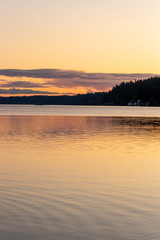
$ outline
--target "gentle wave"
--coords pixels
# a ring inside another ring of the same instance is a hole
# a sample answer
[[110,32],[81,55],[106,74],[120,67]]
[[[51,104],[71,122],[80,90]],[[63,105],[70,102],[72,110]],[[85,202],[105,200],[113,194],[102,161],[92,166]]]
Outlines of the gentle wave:
[[[137,236],[143,235],[141,239],[158,239],[160,235],[155,230],[156,226],[154,221],[159,221],[159,216],[157,212],[157,203],[150,205],[150,201],[146,202],[146,197],[153,198],[142,193],[130,195],[124,191],[116,192],[113,186],[109,189],[101,191],[102,186],[97,185],[96,189],[89,189],[95,186],[88,186],[92,183],[86,183],[89,191],[85,189],[68,188],[64,193],[58,193],[58,188],[54,189],[51,184],[43,188],[31,185],[23,185],[22,183],[19,189],[19,184],[12,182],[11,185],[15,185],[15,189],[10,189],[10,191],[6,191],[10,185],[10,182],[6,181],[1,187],[0,196],[1,194],[0,205],[4,207],[1,210],[1,231],[4,227],[6,221],[12,231],[16,231],[17,225],[22,228],[29,227],[38,229],[39,228],[52,233],[55,232],[64,239],[66,231],[71,240],[75,235],[79,238],[79,234],[85,238],[84,229],[91,238],[95,239],[99,237],[104,240],[103,236],[107,238],[114,239],[116,238],[116,233],[121,234],[124,238],[123,230],[130,226],[130,230],[127,229],[127,239],[134,239],[134,228],[136,231]],[[140,230],[140,226],[144,227],[146,224],[147,228]],[[109,236],[108,231],[113,234]],[[62,226],[63,230],[61,234],[60,233]],[[122,239],[120,235],[119,236],[118,239]]]

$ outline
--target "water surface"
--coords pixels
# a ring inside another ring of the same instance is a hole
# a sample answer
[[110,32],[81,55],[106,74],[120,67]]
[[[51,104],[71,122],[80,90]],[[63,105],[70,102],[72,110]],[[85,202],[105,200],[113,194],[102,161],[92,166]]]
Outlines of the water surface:
[[45,116],[43,115],[52,116],[118,116],[125,117],[123,116],[141,117],[160,117],[160,107],[154,107],[126,106],[86,106],[56,105],[19,105],[13,105],[1,104],[0,107],[0,115],[31,115],[31,116],[35,115],[39,115]]
[[160,178],[159,174],[160,170],[160,119],[156,117],[122,117],[90,116],[36,116],[12,115],[0,115],[0,210],[0,240],[7,240],[45,240],[70,240],[74,239],[115,240],[133,240],[137,239],[152,240],[160,240]]

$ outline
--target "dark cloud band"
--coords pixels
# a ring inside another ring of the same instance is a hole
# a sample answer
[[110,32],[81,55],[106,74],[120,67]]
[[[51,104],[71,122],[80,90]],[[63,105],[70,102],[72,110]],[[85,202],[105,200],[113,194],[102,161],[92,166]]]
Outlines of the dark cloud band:
[[3,81],[0,85],[1,88],[16,88],[14,87],[23,88],[42,88],[47,87],[40,83],[34,83],[30,81],[5,81],[4,83],[4,79]]
[[30,70],[10,69],[0,69],[0,75],[12,78],[13,77],[25,77],[35,79],[35,81],[39,78],[43,79],[44,83],[37,83],[33,81],[10,81],[6,83],[1,83],[1,87],[5,88],[9,87],[30,88],[42,88],[50,86],[54,87],[63,88],[75,88],[82,87],[90,89],[94,89],[100,91],[105,91],[119,83],[124,81],[125,82],[137,79],[141,79],[148,78],[152,76],[153,76],[154,78],[155,74],[120,74],[98,73],[88,73],[81,71],[68,70],[54,69],[34,69]]
[[19,89],[11,88],[9,89],[0,89],[0,94],[5,94],[9,95],[8,94],[12,95],[25,94],[41,94],[39,95],[44,94],[48,94],[46,95],[54,94],[58,94],[58,92],[53,92],[41,91],[37,91],[30,89]]

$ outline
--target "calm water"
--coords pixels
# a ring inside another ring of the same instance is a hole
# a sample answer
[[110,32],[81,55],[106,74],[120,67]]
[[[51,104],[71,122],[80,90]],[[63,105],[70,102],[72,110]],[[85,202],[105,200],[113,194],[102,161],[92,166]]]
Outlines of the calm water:
[[156,240],[160,239],[160,140],[160,108],[100,107],[88,107],[56,106],[0,106],[0,240],[7,240],[93,240]]
[[43,116],[47,115],[48,116],[80,116],[120,116],[124,117],[125,116],[142,117],[146,116],[151,117],[160,117],[160,107],[133,107],[117,106],[119,107],[113,106],[78,106],[48,105],[38,105],[40,106],[32,105],[0,105],[0,115],[16,115]]

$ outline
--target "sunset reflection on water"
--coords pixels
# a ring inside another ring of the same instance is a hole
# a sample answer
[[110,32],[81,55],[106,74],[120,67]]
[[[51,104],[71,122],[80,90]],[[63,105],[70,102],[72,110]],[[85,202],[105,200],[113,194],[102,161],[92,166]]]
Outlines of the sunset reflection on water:
[[160,180],[159,174],[160,166],[159,156],[160,152],[159,136],[160,122],[159,118],[142,118],[67,116],[8,116],[0,116],[0,145],[1,149],[0,188],[0,206],[2,210],[0,214],[0,234],[3,238],[12,239],[13,233],[16,233],[17,238],[26,239],[67,239],[147,239],[147,240],[160,238],[159,226],[160,220],[159,216],[160,204],[160,198],[159,194]]

